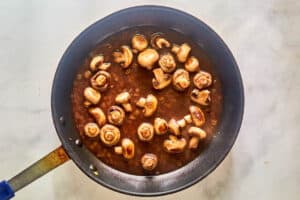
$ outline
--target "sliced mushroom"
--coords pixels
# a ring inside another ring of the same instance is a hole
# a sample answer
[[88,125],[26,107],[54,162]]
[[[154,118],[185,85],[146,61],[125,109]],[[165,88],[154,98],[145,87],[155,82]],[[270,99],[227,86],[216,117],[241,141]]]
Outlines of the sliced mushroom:
[[89,112],[94,118],[100,127],[102,127],[106,122],[106,117],[104,113],[101,108],[97,107],[93,107],[95,108],[89,108],[88,112],[89,110]]
[[131,97],[129,93],[127,92],[123,92],[119,94],[118,94],[115,99],[115,101],[117,104],[121,104],[127,113],[128,112],[132,112],[132,107],[130,103],[130,99]]
[[189,107],[189,109],[193,123],[198,127],[200,127],[205,124],[206,119],[205,121],[205,116],[203,112],[200,107],[194,106],[193,105]]
[[172,82],[172,78],[170,74],[165,74],[161,68],[157,68],[153,70],[154,76],[154,78],[152,80],[152,84],[154,88],[160,90],[168,86]]
[[156,134],[158,135],[162,135],[168,132],[168,128],[169,129],[167,121],[164,119],[157,117],[156,119],[155,117],[154,124],[154,129]]
[[101,98],[101,94],[96,90],[91,87],[88,87],[84,89],[84,95],[85,99],[92,103],[92,104],[96,104],[99,103],[99,102]]
[[175,135],[180,135],[180,127],[176,120],[172,118],[172,119],[169,120],[168,125],[169,131]]
[[104,71],[100,71],[98,72],[91,78],[90,82],[92,87],[95,89],[99,90],[101,92],[106,91],[110,83],[111,77],[111,76],[108,72]]
[[121,134],[120,135],[120,130],[115,126],[108,124],[107,124],[103,126],[100,131],[100,138],[103,143],[107,146],[113,146],[117,144],[119,142]]
[[140,65],[145,68],[149,70],[151,70],[152,69],[154,64],[158,61],[159,57],[159,56],[158,52],[154,49],[149,48],[147,49],[146,49],[139,54],[137,60],[139,64]]
[[194,77],[193,80],[194,85],[199,89],[202,89],[208,87],[212,84],[212,77],[210,73],[203,71],[198,72]]
[[172,54],[168,52],[169,53],[165,53],[161,55],[160,56],[158,63],[161,68],[164,72],[169,73],[173,72],[176,68],[176,62]]
[[206,133],[203,129],[196,127],[190,127],[188,131],[188,134],[192,137],[189,142],[189,148],[192,149],[197,149],[199,144],[199,141],[203,139],[205,139],[207,134]]
[[114,60],[116,63],[120,63],[120,65],[124,68],[128,68],[132,62],[133,58],[133,54],[130,48],[131,47],[129,47],[125,45],[123,45],[122,47],[121,45],[122,52],[113,52]]
[[118,125],[116,126],[122,125],[123,122],[125,118],[125,113],[123,109],[121,107],[117,106],[112,106],[108,109],[107,116],[109,123],[113,124],[114,125]]
[[175,89],[179,91],[183,91],[189,87],[190,85],[190,79],[189,74],[186,70],[182,69],[179,69],[175,71],[173,75],[173,84]]
[[150,94],[145,98],[140,98],[136,104],[138,106],[144,108],[143,111],[145,117],[149,117],[155,112],[157,108],[158,102],[157,98],[154,95]]
[[185,63],[185,65],[184,65],[186,70],[190,72],[195,72],[199,70],[199,62],[197,58],[193,56],[189,57]]
[[152,140],[154,135],[154,129],[152,125],[152,124],[144,122],[144,123],[141,124],[138,128],[137,132],[138,136],[141,141],[145,141],[147,142]]
[[87,135],[89,137],[94,137],[98,136],[100,132],[100,128],[99,127],[96,123],[90,122],[91,123],[87,123],[84,127],[84,131],[85,135]]
[[187,43],[183,43],[181,46],[175,45],[174,44],[171,51],[176,54],[177,58],[178,61],[182,63],[184,63],[186,61],[191,50],[190,44],[189,46]]
[[136,49],[137,51],[141,51],[145,49],[146,47],[147,49],[148,43],[148,42],[145,36],[141,34],[135,34],[133,37],[131,43],[132,41],[132,45],[133,49]]
[[148,171],[151,171],[156,168],[157,164],[158,164],[158,160],[156,155],[151,153],[147,153],[143,155],[141,159],[141,163],[143,168]]
[[132,159],[134,157],[135,153],[135,146],[132,140],[128,138],[124,138],[124,140],[123,138],[121,143],[122,149],[122,153],[124,157],[124,158],[128,159]]
[[98,55],[92,58],[91,62],[90,63],[90,68],[92,71],[96,71],[97,69],[102,70],[107,70],[111,65],[111,63],[105,63],[104,61],[104,57],[101,53],[100,55]]
[[209,104],[211,101],[210,91],[208,90],[201,90],[201,91],[197,89],[193,89],[191,93],[191,97],[190,95],[192,101],[201,105],[205,106],[209,105]]
[[169,139],[165,140],[163,144],[165,150],[169,153],[179,153],[183,152],[187,144],[186,140],[184,138],[180,138],[180,139],[175,136],[171,135],[170,134]]

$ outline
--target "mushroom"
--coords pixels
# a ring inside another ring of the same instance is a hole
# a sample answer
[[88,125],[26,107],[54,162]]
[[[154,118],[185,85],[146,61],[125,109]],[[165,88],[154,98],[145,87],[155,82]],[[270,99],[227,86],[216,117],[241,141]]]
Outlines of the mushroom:
[[160,90],[166,87],[171,83],[172,79],[171,75],[169,74],[165,74],[161,68],[157,68],[153,70],[154,76],[154,78],[152,80],[152,84],[155,89]]
[[88,107],[92,105],[93,104],[89,101],[85,100],[83,103],[84,107],[88,108]]
[[101,94],[96,90],[91,87],[88,87],[84,89],[84,95],[85,99],[92,103],[92,104],[96,104],[99,103],[99,102],[101,98]]
[[120,138],[120,130],[115,126],[108,124],[107,124],[103,126],[100,131],[100,138],[103,143],[107,146],[113,146],[117,144],[119,142]]
[[168,40],[163,37],[162,38],[162,33],[158,33],[160,32],[156,33],[155,33],[151,35],[151,45],[152,47],[157,49],[157,48],[161,49],[161,48],[165,47],[169,48],[171,46]]
[[131,47],[129,47],[125,45],[123,45],[122,47],[121,45],[122,52],[113,52],[114,60],[116,63],[120,63],[120,65],[124,68],[128,68],[132,62],[133,58],[133,54],[130,48]]
[[145,98],[143,98],[143,97],[138,100],[136,104],[136,105],[145,109],[143,109],[144,115],[145,117],[149,117],[155,112],[157,108],[158,102],[157,98],[154,95],[150,94]]
[[128,102],[130,102],[130,98],[131,98],[129,93],[127,92],[123,92],[119,94],[118,94],[115,99],[115,101],[117,104],[121,104],[127,113],[128,112],[132,112],[132,107],[130,103]]
[[162,135],[166,133],[167,133],[168,129],[169,129],[167,121],[164,119],[157,117],[156,119],[155,117],[154,124],[154,129],[156,134],[158,135]]
[[102,127],[106,122],[106,117],[104,113],[101,108],[97,107],[92,107],[94,108],[89,108],[88,112],[89,110],[89,112],[94,118],[100,127]]
[[94,137],[98,136],[100,132],[100,128],[99,127],[96,123],[90,122],[91,123],[87,123],[84,127],[84,131],[85,135],[87,135],[89,137]]
[[189,74],[186,70],[182,69],[179,69],[175,71],[173,75],[173,84],[175,89],[179,91],[183,91],[189,87],[190,85],[190,79]]
[[187,124],[185,120],[186,119],[181,119],[177,121],[177,123],[180,128],[184,128]]
[[152,140],[154,135],[154,129],[152,125],[152,124],[144,122],[144,123],[141,124],[138,128],[137,133],[140,140],[143,141],[147,142]]
[[199,89],[202,89],[208,87],[212,84],[212,77],[210,73],[203,71],[198,72],[194,77],[193,80],[194,85]]
[[176,62],[172,54],[168,52],[169,53],[167,53],[160,55],[160,57],[158,61],[158,63],[161,68],[164,72],[169,73],[173,72],[176,68]]
[[143,168],[144,169],[148,171],[152,171],[155,167],[156,169],[157,163],[158,165],[158,160],[156,155],[151,153],[147,153],[143,155],[141,159],[141,163]]
[[91,78],[90,82],[92,87],[95,89],[99,90],[101,92],[105,91],[107,89],[110,82],[111,76],[108,72],[104,71],[100,71],[98,72]]
[[197,58],[193,56],[189,57],[185,63],[185,65],[184,65],[186,70],[190,72],[195,72],[199,70],[199,62]]
[[124,110],[121,107],[117,106],[112,106],[108,109],[107,116],[109,123],[114,124],[112,125],[117,125],[117,126],[122,124],[125,118],[125,114]]
[[103,70],[107,70],[111,65],[111,63],[105,63],[104,61],[104,57],[101,53],[100,55],[95,55],[97,56],[93,57],[90,63],[90,68],[92,71],[96,71],[98,69]]
[[201,105],[205,106],[209,105],[209,104],[211,101],[210,91],[208,90],[203,90],[201,91],[197,89],[193,89],[191,93],[190,97],[192,101]]
[[196,127],[190,127],[188,130],[188,134],[192,137],[189,142],[189,147],[190,149],[194,149],[198,148],[199,141],[206,138],[207,134],[206,133],[203,129]]
[[148,43],[148,42],[145,36],[141,34],[135,34],[133,37],[131,43],[132,41],[132,45],[133,49],[136,49],[137,51],[141,51],[145,49],[146,47],[147,49]]
[[173,45],[172,49],[171,50],[172,52],[176,54],[177,58],[178,61],[182,63],[184,63],[186,61],[189,54],[191,50],[191,48],[187,43],[183,43],[181,46],[177,45]]
[[172,118],[172,119],[169,120],[168,125],[169,131],[175,135],[180,135],[180,127],[176,120]]
[[123,138],[121,142],[122,150],[123,157],[127,159],[132,159],[134,157],[135,153],[135,146],[132,140],[128,138]]
[[154,49],[149,48],[147,49],[146,49],[139,54],[137,60],[140,65],[145,68],[149,70],[151,70],[152,69],[154,64],[158,61],[159,57],[159,56],[158,52]]
[[189,109],[193,123],[198,127],[200,127],[205,124],[206,119],[205,121],[205,116],[202,110],[200,110],[202,109],[196,106],[192,105],[189,108]]
[[122,146],[115,146],[114,148],[114,152],[117,154],[122,154],[123,153]]
[[189,124],[192,123],[192,119],[190,114],[187,115],[186,116],[185,114],[184,119],[188,125]]
[[163,144],[165,150],[169,153],[179,153],[183,152],[187,144],[186,140],[184,139],[186,138],[180,138],[180,139],[175,136],[171,135],[170,134],[169,139],[165,140]]

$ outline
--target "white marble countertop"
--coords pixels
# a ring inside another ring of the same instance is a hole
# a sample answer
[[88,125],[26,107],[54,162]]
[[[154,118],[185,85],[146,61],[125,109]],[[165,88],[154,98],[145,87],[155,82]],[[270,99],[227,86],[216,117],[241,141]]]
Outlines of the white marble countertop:
[[[299,199],[300,177],[300,110],[299,106],[300,98],[300,1],[296,0],[210,1],[131,1],[86,1],[82,0],[54,1],[4,1],[0,2],[0,119],[1,123],[0,134],[0,178],[7,179],[58,146],[60,142],[52,124],[50,109],[50,94],[52,81],[58,62],[68,45],[82,30],[95,21],[117,10],[134,5],[151,4],[167,5],[184,10],[202,19],[221,35],[232,51],[240,67],[245,85],[246,101],[244,120],[239,136],[230,154],[220,166],[203,181],[181,192],[159,198],[168,200],[181,199],[224,200],[241,200],[265,199],[280,200],[285,199],[294,200]],[[24,188],[16,194],[16,199],[45,199],[49,200],[98,199],[141,199],[117,193],[96,184],[83,174],[71,161]]]

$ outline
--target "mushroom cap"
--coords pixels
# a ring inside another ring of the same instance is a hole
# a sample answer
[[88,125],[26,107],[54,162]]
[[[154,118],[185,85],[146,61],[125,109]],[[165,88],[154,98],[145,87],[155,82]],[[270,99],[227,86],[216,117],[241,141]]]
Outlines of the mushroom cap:
[[122,151],[124,158],[128,159],[132,159],[134,157],[135,153],[135,146],[132,140],[128,138],[124,138],[124,140],[123,138],[121,142],[122,150]]
[[155,169],[158,163],[158,160],[156,155],[151,153],[147,153],[143,155],[141,159],[141,163],[143,168],[148,171],[150,171],[154,169],[154,167]]
[[154,95],[150,94],[148,95],[147,96],[146,101],[144,107],[144,116],[147,117],[151,116],[156,110],[157,109],[158,101],[156,97]]
[[141,51],[145,49],[146,47],[147,49],[148,43],[148,42],[145,36],[141,34],[135,34],[132,38],[132,45],[133,49],[135,49],[139,51]]
[[115,100],[117,104],[121,104],[128,103],[129,99],[130,101],[130,96],[129,92],[123,92],[119,94],[118,94],[115,99]]
[[140,53],[139,54],[137,60],[140,66],[141,66],[149,70],[151,70],[152,69],[154,64],[158,61],[159,57],[159,55],[157,51],[154,49],[148,48],[146,49]]
[[169,73],[173,72],[176,68],[176,62],[172,54],[168,52],[166,53],[165,53],[161,55],[160,56],[158,63],[160,67],[164,72]]
[[169,153],[179,153],[183,152],[187,144],[187,142],[184,137],[179,139],[175,136],[171,135],[170,134],[169,139],[165,140],[163,144],[165,150]]
[[202,139],[206,138],[207,134],[204,130],[198,127],[195,127],[193,126],[188,129],[188,133],[190,136],[199,137],[197,138]]
[[168,132],[169,129],[167,121],[164,119],[157,117],[156,119],[155,117],[154,124],[154,129],[156,134],[158,135],[162,135]]
[[171,51],[175,53],[177,57],[177,60],[182,63],[184,63],[186,61],[189,54],[191,50],[190,44],[189,46],[187,43],[183,43],[181,46],[175,45],[173,47]]
[[168,123],[168,127],[169,131],[175,135],[180,135],[180,128],[176,120],[172,118],[173,119],[170,119]]
[[103,126],[100,131],[100,138],[103,143],[107,146],[113,146],[117,144],[119,142],[120,138],[120,130],[115,126],[108,124],[107,124]]
[[175,89],[179,91],[183,91],[189,87],[190,85],[190,79],[189,74],[186,70],[182,69],[179,69],[175,71],[173,75],[173,84]]
[[113,53],[114,59],[114,60],[116,63],[120,63],[123,68],[128,68],[132,62],[133,58],[133,54],[129,46],[124,45],[122,46],[121,47],[122,52],[115,52]]
[[90,68],[92,71],[96,71],[99,65],[100,66],[104,61],[104,57],[101,53],[100,55],[97,55],[93,57],[90,63]]
[[137,131],[139,139],[142,141],[151,141],[153,139],[154,133],[154,129],[152,125],[152,124],[144,122],[145,123],[140,124],[140,126],[139,126]]
[[190,72],[195,72],[199,70],[199,62],[197,58],[193,56],[189,57],[185,63],[185,65],[184,65],[186,70]]
[[200,110],[202,109],[196,106],[192,105],[189,108],[190,113],[194,124],[198,127],[200,127],[204,124],[206,120],[205,121],[205,116],[202,110]]
[[101,98],[101,94],[96,90],[91,87],[88,87],[84,89],[84,95],[85,99],[92,103],[92,104],[96,104],[99,103],[99,102]]
[[99,71],[91,78],[90,82],[92,87],[95,89],[99,90],[101,92],[105,91],[106,89],[107,91],[108,86],[110,83],[111,77],[109,73],[105,71]]
[[202,89],[208,87],[212,84],[212,77],[210,73],[204,71],[200,71],[194,76],[193,81],[194,85],[199,89]]
[[152,78],[152,83],[154,88],[160,90],[166,87],[171,83],[172,79],[171,75],[169,74],[165,74],[161,68],[157,68],[153,70],[154,76],[153,80]]
[[107,113],[107,117],[109,122],[110,123],[114,125],[118,125],[116,126],[122,125],[123,122],[125,118],[125,113],[124,111],[121,107],[117,106],[112,106],[108,109]]
[[192,101],[201,105],[205,106],[209,105],[209,104],[211,101],[210,91],[208,90],[201,90],[201,91],[197,89],[193,89],[190,96]]
[[101,108],[97,107],[92,107],[94,108],[89,108],[88,110],[89,112],[94,118],[100,127],[102,127],[106,122],[106,117],[104,113]]
[[98,136],[100,132],[100,128],[99,127],[96,123],[90,122],[91,123],[87,123],[84,127],[84,131],[85,135],[87,135],[89,137],[94,137]]

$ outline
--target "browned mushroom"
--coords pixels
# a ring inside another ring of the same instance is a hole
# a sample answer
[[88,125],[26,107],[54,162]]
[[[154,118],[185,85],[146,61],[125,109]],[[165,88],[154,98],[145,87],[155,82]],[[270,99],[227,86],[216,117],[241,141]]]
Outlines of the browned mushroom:
[[156,119],[155,117],[154,124],[154,129],[156,134],[158,135],[162,135],[166,133],[167,133],[167,132],[169,128],[168,129],[168,125],[167,121],[161,118],[157,117]]
[[163,144],[165,150],[169,153],[179,153],[183,152],[187,144],[186,140],[184,138],[180,138],[180,139],[175,136],[171,135],[170,134],[169,139],[165,140]]
[[145,49],[146,47],[147,49],[148,43],[148,42],[145,36],[141,34],[135,34],[133,37],[131,43],[132,41],[132,45],[133,49],[136,49],[137,51],[141,51]]
[[88,112],[89,110],[89,112],[94,118],[100,127],[102,127],[106,122],[106,117],[104,113],[101,108],[97,107],[92,107],[94,108],[89,108]]
[[114,125],[118,125],[116,126],[122,125],[123,122],[125,118],[125,113],[123,109],[121,107],[117,106],[112,106],[108,109],[107,116],[109,123],[113,124]]
[[155,112],[157,108],[158,102],[157,98],[154,95],[150,94],[145,98],[143,98],[143,97],[138,100],[136,104],[136,105],[145,109],[143,109],[144,115],[145,117],[149,117]]
[[156,168],[157,164],[158,164],[158,160],[156,155],[151,153],[147,153],[143,155],[141,159],[141,163],[143,168],[148,171],[151,171]]
[[192,137],[189,142],[189,148],[192,149],[197,149],[199,144],[199,141],[205,139],[207,134],[206,133],[204,130],[198,127],[190,127],[188,131],[188,134]]
[[109,73],[105,71],[101,71],[97,72],[91,79],[90,82],[92,87],[95,89],[99,90],[101,92],[105,91],[106,89],[107,91],[108,85],[109,87],[111,77]]
[[134,157],[135,153],[135,146],[132,140],[128,138],[123,138],[121,142],[122,150],[123,157],[127,159],[132,159]]
[[84,89],[84,95],[85,99],[93,104],[98,104],[101,98],[101,94],[96,90],[91,87],[88,87]]
[[185,69],[190,72],[195,72],[199,70],[199,62],[197,58],[193,56],[189,57],[185,63]]
[[115,101],[117,104],[121,104],[127,113],[128,112],[132,112],[132,107],[130,103],[130,99],[131,97],[129,93],[127,92],[123,92],[119,94],[118,94],[115,99]]
[[100,132],[100,128],[99,127],[96,123],[90,122],[91,123],[87,123],[84,127],[84,131],[85,135],[87,135],[89,137],[94,137],[98,136]]
[[104,57],[101,53],[100,55],[95,55],[97,56],[93,57],[90,63],[90,69],[93,71],[95,71],[99,69],[100,70],[107,70],[111,65],[111,63],[105,63],[104,61]]
[[121,45],[122,52],[113,52],[114,60],[116,63],[120,63],[120,65],[124,68],[128,68],[132,62],[133,58],[133,54],[130,48],[131,47],[129,47],[125,45],[123,45],[122,47]]
[[193,80],[194,85],[199,89],[202,89],[208,87],[212,84],[212,77],[210,73],[203,71],[198,72],[194,77]]
[[168,130],[175,135],[180,135],[180,129],[179,125],[176,120],[172,118],[172,119],[169,120],[168,125]]
[[173,84],[175,89],[179,91],[183,91],[189,87],[190,85],[190,79],[189,74],[186,70],[182,69],[178,69],[178,71],[177,69],[173,75]]
[[181,46],[175,45],[173,45],[172,50],[172,52],[176,54],[177,58],[178,61],[184,63],[186,61],[191,50],[190,44],[189,46],[187,43],[183,43]]
[[152,69],[154,64],[158,61],[159,57],[159,55],[157,51],[154,49],[148,48],[146,49],[140,53],[139,54],[137,60],[140,66],[145,68],[149,70],[151,70]]
[[171,46],[169,42],[166,38],[164,38],[162,33],[155,33],[151,35],[151,45],[153,48],[160,49],[164,47],[170,48],[169,47]]
[[199,107],[193,105],[189,107],[189,109],[193,123],[198,127],[200,127],[205,124],[206,119],[205,121],[205,116],[203,112]]
[[158,90],[160,90],[168,86],[172,82],[172,78],[170,74],[165,74],[161,68],[157,68],[153,70],[154,78],[152,80],[153,87]]
[[191,97],[190,95],[192,101],[201,105],[205,106],[209,105],[209,104],[211,101],[210,91],[208,90],[201,90],[201,91],[197,89],[193,89],[191,93]]
[[107,124],[103,126],[100,131],[100,138],[103,143],[107,146],[113,146],[117,144],[119,142],[121,134],[120,135],[120,130],[115,126],[108,124]]
[[164,72],[169,73],[173,72],[176,68],[176,62],[172,54],[168,52],[169,53],[165,53],[161,55],[160,56],[158,63],[161,68]]
[[143,141],[147,142],[152,140],[154,135],[154,129],[152,125],[152,124],[144,122],[144,123],[141,124],[138,128],[137,133],[140,140]]

